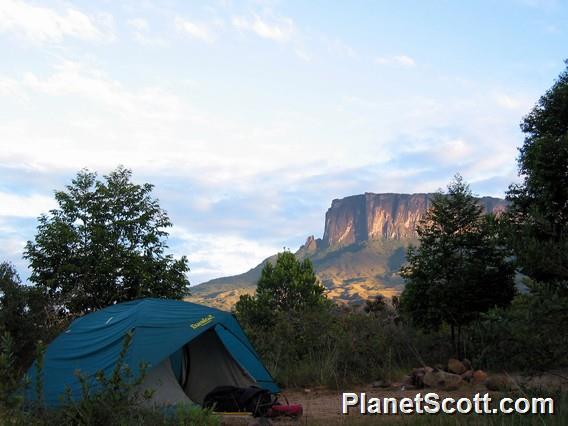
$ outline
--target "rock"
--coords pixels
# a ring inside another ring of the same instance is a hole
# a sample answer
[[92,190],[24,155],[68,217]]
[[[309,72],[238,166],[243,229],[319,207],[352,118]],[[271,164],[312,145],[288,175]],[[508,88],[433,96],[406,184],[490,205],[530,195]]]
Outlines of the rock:
[[511,379],[507,376],[502,374],[497,374],[499,375],[494,375],[489,377],[485,382],[487,389],[493,391],[510,391],[513,387],[513,383]]
[[431,367],[427,366],[424,367],[414,368],[409,376],[408,376],[410,379],[408,383],[409,384],[419,389],[423,388],[424,386],[423,378],[426,373],[434,371]]
[[391,386],[391,382],[387,380],[380,380],[373,382],[372,387],[375,388],[387,388]]
[[463,364],[466,368],[466,370],[473,370],[471,362],[469,359],[464,358],[462,361]]
[[311,393],[311,389],[307,388],[305,388],[303,389],[304,393]]
[[473,370],[467,370],[467,371],[463,373],[460,375],[463,380],[467,382],[471,382],[473,378]]
[[462,378],[458,375],[439,370],[426,373],[423,378],[423,383],[431,388],[448,390],[452,389],[456,389],[461,384]]
[[472,381],[475,384],[481,384],[485,382],[487,380],[488,376],[483,370],[477,370],[473,372]]
[[460,375],[466,372],[468,370],[467,369],[464,364],[460,361],[452,358],[453,359],[449,359],[448,364],[448,371],[455,374]]
[[[330,207],[326,213],[326,217],[323,241],[325,247],[354,244],[371,240],[397,240],[416,237],[416,227],[430,206],[432,194],[380,194],[366,193],[333,200]],[[486,212],[497,213],[506,209],[506,201],[498,199],[485,197],[477,200]]]

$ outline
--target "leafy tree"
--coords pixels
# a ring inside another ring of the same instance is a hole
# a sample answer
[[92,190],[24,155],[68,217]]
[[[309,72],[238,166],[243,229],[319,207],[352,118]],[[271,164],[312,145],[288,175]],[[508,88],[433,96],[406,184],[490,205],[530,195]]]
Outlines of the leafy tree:
[[568,67],[549,90],[540,99],[537,104],[520,125],[526,136],[518,158],[519,175],[523,178],[522,183],[510,185],[507,197],[511,204],[508,216],[510,240],[521,272],[538,282],[553,283],[560,287],[568,288]]
[[235,307],[236,313],[245,324],[271,324],[272,317],[280,312],[299,312],[326,305],[325,287],[320,284],[315,274],[311,261],[307,258],[300,262],[294,254],[288,251],[278,254],[275,264],[267,262],[262,271],[254,296],[246,295],[241,296]]
[[386,299],[383,295],[379,294],[373,298],[369,299],[365,302],[364,311],[367,313],[378,313],[383,312],[388,309],[388,307]]
[[458,175],[449,185],[447,194],[439,193],[434,196],[431,207],[418,226],[419,246],[409,248],[407,255],[408,263],[400,271],[407,284],[401,296],[401,308],[415,324],[426,330],[435,329],[444,324],[450,325],[455,350],[460,355],[461,330],[481,313],[495,306],[499,307],[508,305],[514,296],[514,268],[507,260],[508,252],[502,244],[497,218],[491,215],[485,215],[462,177]]
[[132,171],[119,167],[101,180],[97,178],[97,174],[84,170],[78,173],[66,190],[55,192],[55,198],[59,207],[40,217],[35,240],[27,243],[24,256],[29,262],[32,272],[30,280],[46,291],[51,303],[65,313],[80,315],[115,303],[146,297],[180,298],[186,295],[189,283],[185,273],[189,270],[186,257],[175,259],[171,254],[165,254],[168,233],[164,230],[172,225],[165,211],[160,208],[158,200],[151,196],[153,185],[147,184],[139,185],[131,182]]
[[48,310],[43,292],[39,288],[23,285],[13,266],[4,261],[0,266],[0,335],[7,333],[11,342],[11,349],[15,358],[15,368],[22,368],[31,362],[36,341],[50,337],[48,333],[50,329]]

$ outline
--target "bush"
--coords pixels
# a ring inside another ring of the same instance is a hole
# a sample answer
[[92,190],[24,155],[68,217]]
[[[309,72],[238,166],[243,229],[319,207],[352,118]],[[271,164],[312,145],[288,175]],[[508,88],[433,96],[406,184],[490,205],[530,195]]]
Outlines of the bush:
[[517,296],[509,310],[494,309],[482,318],[473,330],[472,337],[470,344],[472,352],[476,354],[477,361],[481,366],[497,369],[519,370],[533,373],[561,367],[568,366],[568,354],[566,350],[568,346],[568,297],[556,286],[531,284],[531,293]]
[[324,385],[335,387],[381,379],[394,380],[405,370],[418,363],[417,349],[413,349],[409,339],[414,338],[414,332],[393,319],[392,308],[368,313],[335,307],[323,306],[318,309],[291,313],[277,313],[272,317],[273,327],[267,328],[257,324],[245,324],[245,329],[268,369],[279,383],[285,387]]

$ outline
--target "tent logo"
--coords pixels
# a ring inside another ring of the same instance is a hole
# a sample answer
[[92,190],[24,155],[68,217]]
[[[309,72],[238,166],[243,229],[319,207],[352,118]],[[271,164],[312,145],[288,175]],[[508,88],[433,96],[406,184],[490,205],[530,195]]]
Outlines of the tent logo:
[[214,317],[212,314],[209,314],[198,321],[190,325],[192,329],[196,329],[198,328],[206,325],[213,321]]

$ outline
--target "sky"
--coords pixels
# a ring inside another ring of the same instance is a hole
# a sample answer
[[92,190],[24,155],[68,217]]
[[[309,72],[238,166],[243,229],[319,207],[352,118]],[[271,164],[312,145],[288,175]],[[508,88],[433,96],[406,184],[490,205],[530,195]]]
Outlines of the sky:
[[30,274],[22,254],[26,241],[34,239],[38,215],[57,207],[52,194],[64,188],[83,167],[104,175],[120,165],[132,169],[134,182],[155,184],[154,194],[174,224],[168,240],[171,254],[188,256],[192,285],[217,277],[244,272],[285,247],[296,250],[309,235],[322,236],[325,212],[333,199],[366,192],[432,192],[444,187],[458,171],[478,195],[504,196],[509,184],[518,180],[515,160],[523,138],[518,124],[564,68],[568,52],[568,2],[550,0],[456,1],[257,1],[58,1],[0,0],[0,247],[0,260],[14,263],[24,282]]

